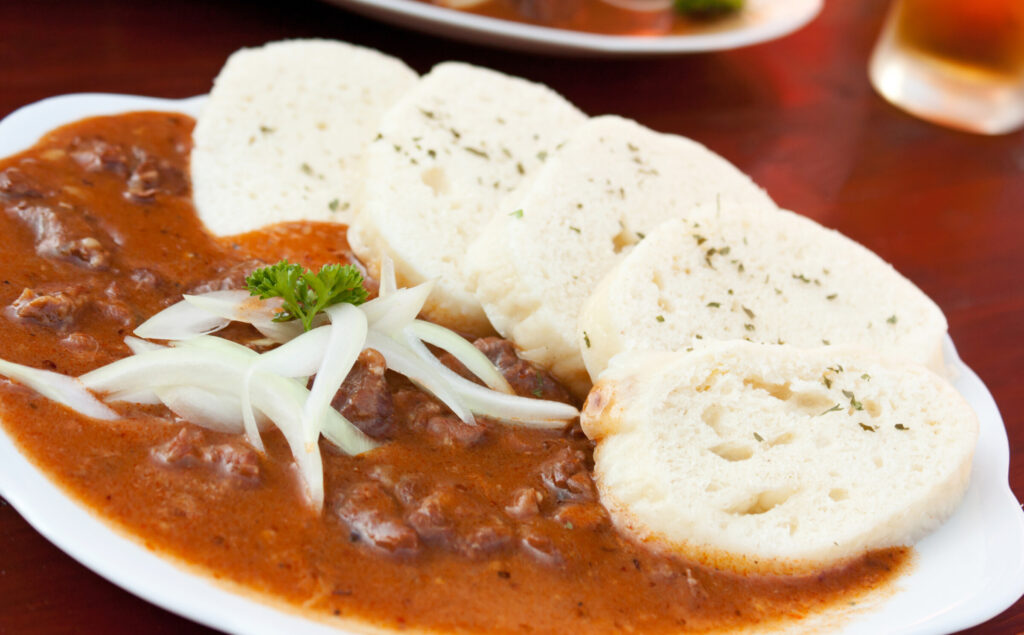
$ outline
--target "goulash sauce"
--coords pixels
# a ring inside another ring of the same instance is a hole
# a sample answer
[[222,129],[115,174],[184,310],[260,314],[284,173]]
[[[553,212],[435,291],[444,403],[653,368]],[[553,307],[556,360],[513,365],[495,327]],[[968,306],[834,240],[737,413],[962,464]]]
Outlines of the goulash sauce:
[[[769,577],[720,572],[658,553],[617,533],[597,498],[591,475],[592,445],[575,425],[561,432],[527,430],[484,420],[476,427],[463,424],[440,404],[382,366],[380,357],[368,350],[335,398],[334,405],[384,446],[352,458],[323,443],[327,497],[321,515],[306,507],[288,449],[278,432],[266,434],[268,454],[258,455],[242,438],[208,431],[179,420],[160,406],[120,405],[121,421],[107,422],[84,418],[16,384],[0,379],[3,426],[24,453],[69,493],[155,551],[198,567],[210,575],[329,620],[336,615],[385,627],[502,632],[675,632],[733,628],[801,617],[826,606],[849,603],[895,577],[910,558],[906,548],[875,552],[843,567],[803,577]],[[352,261],[342,225],[290,223],[235,238],[216,239],[204,232],[192,208],[187,166],[193,120],[181,114],[136,113],[87,120],[56,130],[30,150],[0,162],[0,286],[3,327],[0,358],[75,375],[130,354],[122,339],[146,318],[191,292],[240,287],[248,270],[286,257],[309,266]],[[476,342],[523,395],[567,400],[566,392],[547,375],[518,359],[508,341],[489,338]],[[255,346],[257,332],[235,326],[221,334]]]

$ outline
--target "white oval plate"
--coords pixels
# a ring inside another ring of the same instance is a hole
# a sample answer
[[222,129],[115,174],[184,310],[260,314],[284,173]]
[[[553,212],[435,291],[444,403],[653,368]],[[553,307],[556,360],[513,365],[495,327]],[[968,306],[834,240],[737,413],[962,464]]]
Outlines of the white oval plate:
[[326,0],[332,3],[374,18],[401,26],[479,44],[540,53],[597,54],[604,56],[643,56],[700,52],[736,48],[776,39],[800,28],[816,16],[822,7],[822,0],[748,0],[736,28],[693,34],[657,36],[617,36],[586,33],[504,20],[464,12],[413,0]]
[[[916,545],[917,558],[910,573],[898,579],[893,594],[871,601],[863,611],[842,622],[844,635],[911,634],[918,635],[948,633],[979,624],[1002,612],[1024,594],[1024,513],[1008,485],[1009,449],[1006,432],[995,402],[978,376],[959,360],[951,340],[946,340],[945,355],[957,389],[977,412],[981,426],[967,497],[950,520]],[[160,557],[116,529],[73,500],[21,455],[8,435],[0,427],[0,492],[32,526],[58,547],[95,572],[132,593],[166,609],[212,627],[233,633],[314,635],[340,632],[326,625],[291,614],[231,592]],[[30,147],[45,131],[90,116],[140,110],[173,111],[196,116],[206,97],[172,100],[118,95],[84,94],[54,97],[20,109],[0,122],[0,158]]]

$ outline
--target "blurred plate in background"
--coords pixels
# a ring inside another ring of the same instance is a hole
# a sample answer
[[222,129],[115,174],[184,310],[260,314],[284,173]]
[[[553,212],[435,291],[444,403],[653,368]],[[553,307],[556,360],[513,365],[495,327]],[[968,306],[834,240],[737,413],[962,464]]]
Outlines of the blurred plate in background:
[[737,48],[782,37],[802,27],[817,15],[822,6],[822,0],[748,0],[739,15],[689,33],[660,35],[609,35],[569,30],[501,19],[460,11],[415,0],[326,0],[331,3],[380,20],[413,29],[474,43],[532,52],[613,56],[638,56],[689,53]]

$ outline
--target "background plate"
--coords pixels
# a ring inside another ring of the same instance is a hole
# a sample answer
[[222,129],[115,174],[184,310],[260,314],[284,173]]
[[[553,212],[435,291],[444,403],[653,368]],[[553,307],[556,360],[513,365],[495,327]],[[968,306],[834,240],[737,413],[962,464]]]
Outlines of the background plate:
[[[967,496],[951,519],[916,545],[917,558],[910,573],[896,580],[897,589],[889,596],[867,603],[871,609],[853,616],[839,631],[845,635],[910,634],[917,635],[947,633],[978,624],[1002,612],[1024,594],[1024,513],[1008,485],[1009,448],[1005,428],[993,398],[978,376],[959,360],[951,340],[946,339],[945,357],[954,377],[954,385],[971,405],[980,419],[980,433]],[[130,592],[164,608],[207,625],[230,632],[262,634],[336,635],[340,631],[225,590],[207,578],[190,572],[148,550],[71,499],[22,456],[6,433],[0,429],[0,493],[45,537],[82,564]],[[120,95],[82,94],[50,98],[18,110],[0,122],[0,158],[27,148],[48,130],[85,117],[139,110],[174,111],[196,116],[206,97],[175,100]]]
[[688,53],[737,48],[779,38],[803,26],[819,13],[823,0],[748,0],[741,26],[721,31],[688,35],[644,36],[614,36],[571,31],[497,19],[445,8],[414,0],[326,0],[332,3],[393,24],[479,44],[533,52],[614,56],[642,56]]

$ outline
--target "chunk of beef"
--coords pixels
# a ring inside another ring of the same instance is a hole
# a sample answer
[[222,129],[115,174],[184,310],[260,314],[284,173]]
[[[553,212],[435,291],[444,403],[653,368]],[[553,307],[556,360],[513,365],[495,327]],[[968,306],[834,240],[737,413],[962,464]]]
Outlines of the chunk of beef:
[[536,489],[532,487],[523,487],[516,490],[513,494],[511,503],[505,507],[505,512],[511,517],[518,520],[522,520],[538,516],[540,512],[539,504],[543,499],[543,495]]
[[160,193],[174,195],[183,193],[187,188],[187,180],[182,172],[164,160],[159,160],[147,154],[138,148],[133,148],[133,165],[127,181],[126,197],[137,202],[147,202]]
[[202,454],[203,461],[216,466],[225,473],[247,479],[255,479],[259,477],[259,461],[257,453],[249,448],[241,447],[231,444],[220,444],[207,447]]
[[544,399],[572,403],[571,396],[549,373],[518,357],[515,347],[511,341],[496,337],[488,337],[475,340],[473,344],[491,360],[510,384],[517,394],[524,396],[532,396]]
[[549,491],[558,501],[585,502],[596,500],[596,492],[592,478],[586,464],[586,456],[584,452],[566,446],[540,467],[540,475],[543,482]]
[[40,198],[44,195],[41,187],[24,174],[21,170],[13,166],[0,171],[0,199],[9,200],[29,198]]
[[182,467],[191,467],[204,466],[213,468],[226,475],[248,481],[254,481],[260,479],[260,468],[258,455],[253,449],[234,442],[216,444],[208,441],[204,432],[198,428],[186,426],[171,440],[154,448],[150,453],[153,458],[165,464]]
[[68,350],[77,354],[91,354],[99,351],[99,342],[92,336],[88,334],[79,332],[73,332],[61,339],[61,344]]
[[560,505],[552,515],[552,519],[567,529],[593,531],[607,527],[610,521],[603,507],[593,501],[592,503],[568,503]]
[[332,406],[367,435],[376,438],[387,437],[394,427],[394,407],[390,389],[385,379],[386,363],[384,357],[377,350],[367,349],[360,353],[352,370],[342,384],[332,401]]
[[36,252],[42,257],[66,260],[89,269],[106,269],[110,263],[110,253],[93,234],[97,233],[83,218],[72,210],[58,209],[43,205],[30,205],[21,203],[10,208],[9,211],[30,228],[34,236]]
[[198,294],[221,290],[245,289],[245,279],[253,270],[268,265],[265,261],[257,259],[249,259],[221,269],[216,277],[192,286],[187,292],[193,294]]
[[183,172],[166,161],[152,156],[139,147],[127,147],[110,143],[100,138],[78,138],[73,142],[70,152],[71,157],[88,172],[107,172],[118,176],[126,180],[125,197],[136,202],[147,202],[159,193],[174,195],[184,193],[188,187],[188,182]]
[[67,332],[78,325],[84,315],[90,313],[103,319],[112,321],[121,326],[131,326],[136,320],[135,312],[121,297],[116,287],[112,285],[100,291],[85,284],[74,284],[54,290],[25,288],[20,295],[8,308],[7,314],[15,319],[28,320],[53,329],[59,332]]
[[563,561],[563,556],[551,537],[545,532],[543,524],[528,524],[520,527],[520,546],[524,552],[540,562],[549,565],[557,565]]
[[79,165],[89,172],[95,172],[106,171],[125,176],[129,173],[130,153],[125,147],[111,143],[99,138],[77,138],[71,143],[70,155]]
[[406,389],[395,392],[393,396],[395,411],[407,427],[424,433],[432,443],[449,446],[455,445],[469,446],[482,442],[487,436],[487,428],[480,423],[467,424],[454,415],[436,399],[418,390]]
[[152,292],[158,292],[167,289],[169,283],[159,273],[147,268],[139,268],[132,271],[130,278],[135,289],[138,290]]
[[60,291],[49,293],[39,293],[34,289],[25,288],[16,300],[11,304],[9,312],[19,319],[28,320],[61,332],[68,330],[75,324],[77,314],[83,305],[85,300],[79,287],[72,287],[68,292]]
[[502,515],[497,513],[488,501],[461,484],[446,483],[435,486],[432,492],[420,500],[407,516],[407,520],[423,541],[469,558],[477,558],[507,549],[513,544],[514,532]]
[[127,295],[122,289],[119,283],[115,281],[104,288],[101,293],[94,293],[91,304],[104,319],[112,321],[123,326],[132,326],[136,321],[135,310],[128,304]]
[[349,528],[354,539],[361,539],[378,548],[388,552],[415,552],[420,545],[417,533],[402,520],[400,507],[392,496],[376,481],[366,481],[349,487],[336,498],[335,511],[338,516]]

